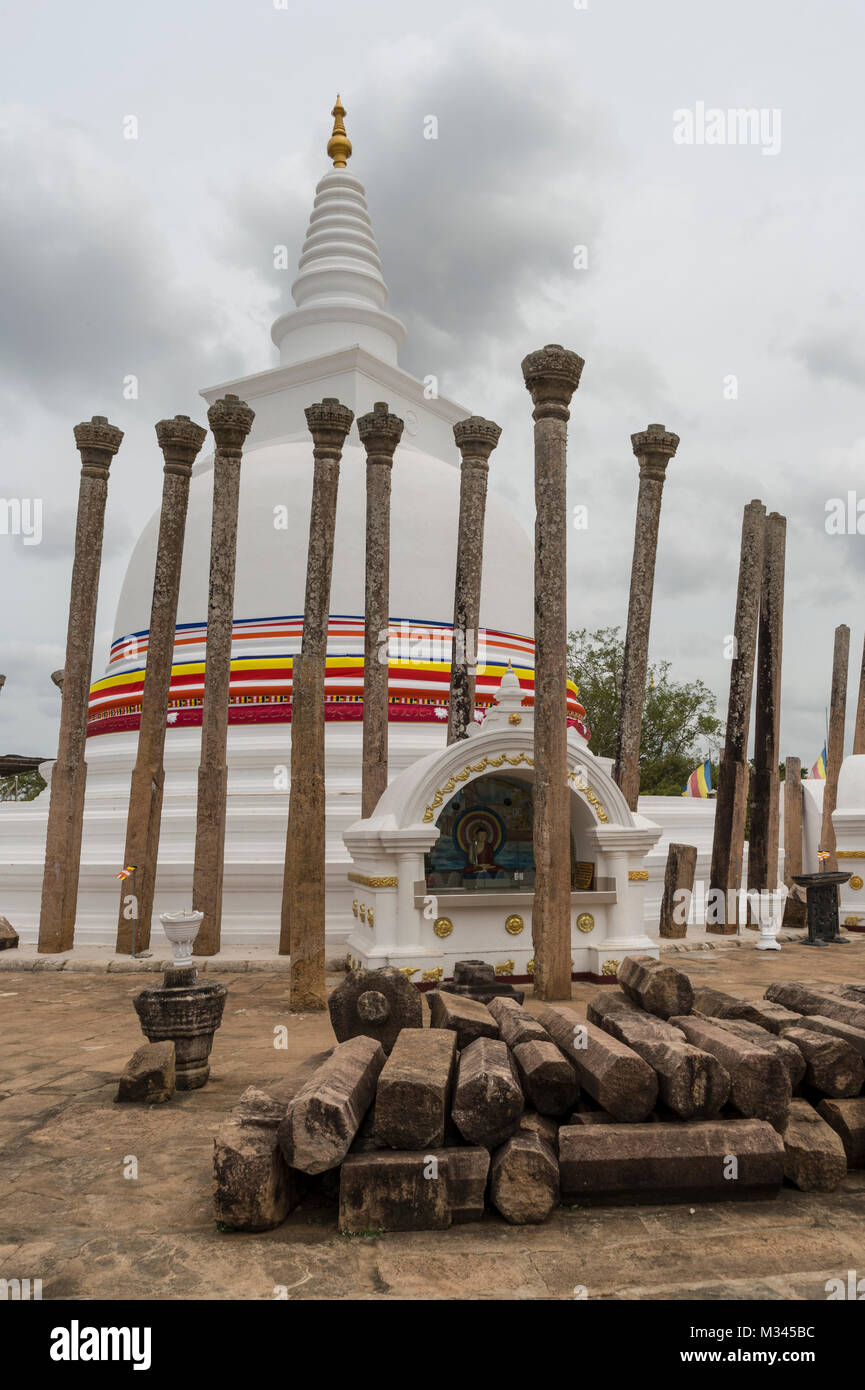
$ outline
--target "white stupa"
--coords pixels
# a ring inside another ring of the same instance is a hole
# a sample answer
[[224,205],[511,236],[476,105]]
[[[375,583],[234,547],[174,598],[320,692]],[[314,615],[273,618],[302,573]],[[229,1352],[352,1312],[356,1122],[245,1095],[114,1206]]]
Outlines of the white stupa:
[[[362,183],[346,167],[351,153],[338,97],[328,154],[334,163],[320,180],[292,291],[294,305],[271,327],[280,365],[201,391],[208,404],[233,391],[256,411],[242,467],[228,743],[229,778],[222,941],[277,946],[287,816],[292,656],[300,649],[312,476],[312,447],[303,412],[311,402],[334,396],[360,416],[382,400],[406,422],[393,470],[391,575],[390,768],[392,776],[446,742],[446,712],[460,477],[452,426],[473,411],[429,392],[397,364],[407,329],[392,313]],[[134,546],[119,599],[106,674],[92,686],[87,750],[88,774],[76,944],[112,943],[115,933],[131,769],[134,764],[150,615],[159,515],[155,513]],[[354,425],[345,445],[340,477],[327,664],[328,938],[338,955],[353,926],[343,831],[360,815],[365,499],[365,456]],[[165,753],[166,780],[155,914],[190,902],[203,687],[212,492],[212,457],[195,465],[190,493]],[[493,491],[487,504],[481,613],[485,643],[476,689],[479,711],[491,701],[509,661],[528,695],[533,691],[533,551],[529,536]],[[3,909],[27,941],[36,938],[48,796],[3,806]],[[568,709],[577,734],[586,733],[573,687]]]

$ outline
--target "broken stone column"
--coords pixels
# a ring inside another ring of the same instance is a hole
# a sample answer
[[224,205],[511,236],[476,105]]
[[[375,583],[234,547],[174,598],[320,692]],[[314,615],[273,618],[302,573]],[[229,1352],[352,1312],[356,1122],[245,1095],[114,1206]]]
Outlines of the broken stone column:
[[865,1097],[848,1099],[822,1100],[818,1107],[818,1112],[841,1139],[849,1167],[865,1166]]
[[640,782],[639,762],[642,721],[648,663],[649,637],[662,494],[668,461],[675,456],[680,437],[658,424],[650,424],[646,430],[631,436],[633,451],[639,463],[639,485],[624,658],[616,760],[614,775],[632,811],[636,811]]
[[428,992],[426,996],[430,1009],[430,1028],[453,1030],[457,1036],[457,1047],[461,1051],[478,1037],[498,1038],[499,1026],[487,1006],[475,1000],[442,990]]
[[841,1138],[806,1100],[793,1099],[788,1120],[782,1135],[785,1149],[784,1176],[801,1190],[834,1191],[847,1176],[847,1159]]
[[493,1158],[491,1173],[491,1202],[510,1224],[540,1224],[546,1220],[559,1201],[559,1168],[556,1150],[538,1133],[521,1130],[500,1147]]
[[328,997],[328,1006],[332,1028],[339,1043],[360,1034],[372,1037],[380,1042],[386,1054],[391,1052],[402,1029],[420,1029],[423,1024],[422,995],[400,970],[389,966],[373,970],[358,969],[350,971]]
[[560,1115],[573,1108],[579,1094],[579,1089],[572,1066],[552,1040],[527,1039],[513,1047],[513,1055],[517,1065],[525,1097],[540,1115]]
[[793,876],[802,873],[803,850],[802,837],[803,807],[803,792],[801,778],[801,760],[795,757],[787,757],[785,765],[784,800],[784,881],[790,889],[794,888]]
[[791,1087],[788,1071],[780,1057],[747,1039],[743,1039],[723,1027],[722,1023],[690,1016],[673,1016],[670,1021],[694,1046],[713,1055],[729,1073],[731,1083],[730,1102],[744,1116],[766,1120],[777,1128],[782,1127],[788,1113],[791,1097]]
[[250,1086],[245,1091],[214,1137],[213,1180],[214,1218],[220,1227],[248,1231],[263,1231],[276,1228],[298,1204],[306,1191],[303,1176],[286,1163],[278,1143],[278,1128],[284,1118],[286,1106],[266,1091]]
[[556,344],[530,354],[521,362],[524,379],[533,401],[535,460],[535,686],[534,709],[534,856],[536,876],[532,918],[535,998],[546,1000],[571,998],[570,867],[571,860],[570,793],[567,781],[567,663],[566,579],[568,514],[566,450],[570,400],[580,381],[584,360]]
[[771,1052],[782,1061],[789,1076],[791,1088],[794,1092],[805,1076],[806,1066],[802,1053],[793,1043],[785,1040],[783,1034],[775,1035],[759,1024],[742,1019],[725,1018],[720,1021],[726,1030],[734,1033],[739,1037]]
[[846,712],[846,695],[848,672],[850,628],[842,624],[835,629],[831,694],[830,701],[826,777],[824,789],[820,848],[831,856],[822,866],[828,871],[837,871],[836,840],[832,817],[836,805],[838,780],[844,755],[844,732]]
[[485,510],[490,456],[500,437],[501,428],[493,422],[480,417],[472,416],[454,425],[454,437],[461,454],[460,501],[455,578],[454,614],[449,697],[448,744],[466,738],[474,719],[476,669],[478,654]]
[[229,393],[208,409],[208,420],[215,440],[212,517],[204,689],[193,878],[193,907],[204,914],[194,945],[195,955],[212,955],[220,950],[221,918],[228,769],[226,759],[240,476],[243,445],[254,421],[254,412],[236,396]]
[[804,1057],[806,1065],[805,1082],[823,1095],[834,1099],[857,1097],[865,1081],[865,1063],[855,1048],[842,1038],[809,1029],[808,1020],[803,1020],[803,1027],[794,1026],[784,1029],[783,1039],[796,1045]]
[[309,533],[301,669],[296,661],[292,687],[291,781],[281,919],[280,954],[291,954],[290,1007],[295,1013],[326,1009],[325,976],[325,747],[324,686],[339,472],[343,447],[353,420],[353,412],[332,397],[305,409],[306,420],[313,438],[314,471]]
[[786,533],[786,518],[773,511],[765,518],[764,555],[756,671],[754,766],[748,854],[748,887],[757,891],[777,888],[780,818],[779,736],[780,732],[781,675]]
[[492,1149],[501,1144],[516,1131],[524,1106],[523,1096],[514,1063],[507,1045],[499,1039],[478,1037],[461,1052],[453,1105],[453,1119],[467,1143]]
[[693,988],[687,975],[662,961],[647,955],[625,957],[620,963],[617,974],[618,984],[629,999],[647,1012],[663,1019],[669,1019],[671,1015],[690,1012],[693,1004]]
[[863,644],[863,652],[860,670],[860,676],[852,751],[854,755],[865,754],[865,644]]
[[366,453],[365,631],[364,647],[363,732],[361,814],[364,819],[371,816],[388,783],[388,729],[390,534],[391,482],[394,453],[402,435],[404,422],[389,411],[386,403],[377,402],[371,412],[358,418],[358,432]]
[[67,633],[58,753],[51,777],[38,947],[39,953],[56,953],[72,949],[77,902],[86,775],[85,751],[89,696],[109,468],[124,435],[104,417],[96,416],[76,426],[73,433],[82,461]]
[[658,1095],[658,1080],[652,1067],[632,1049],[590,1022],[583,1023],[570,1008],[552,1005],[541,1012],[539,1020],[573,1066],[580,1086],[605,1110],[618,1120],[629,1124],[644,1121],[654,1108]]
[[697,847],[670,842],[665,871],[664,890],[660,913],[659,934],[662,939],[686,938],[688,919],[697,865]]
[[[144,951],[149,946],[160,833],[164,780],[163,758],[175,639],[177,610],[189,491],[192,467],[206,436],[206,431],[183,415],[156,424],[157,439],[164,458],[163,491],[136,761],[132,774],[123,865],[135,865],[135,949]],[[119,955],[131,953],[134,921],[126,915],[127,884],[121,884],[116,950]]]
[[549,1042],[550,1038],[546,1031],[529,1011],[510,999],[500,998],[491,1001],[487,1007],[498,1025],[499,1035],[512,1049],[522,1043],[532,1041]]
[[[693,1121],[687,1124],[581,1125],[562,1127],[558,1133],[562,1198],[566,1201],[610,1203],[638,1200],[664,1202],[703,1198],[713,1200],[751,1195],[772,1195],[780,1188],[784,1173],[784,1146],[780,1135],[767,1123],[751,1119]],[[736,1157],[735,1180],[731,1177],[730,1157]]]
[[346,1157],[363,1119],[375,1096],[377,1080],[386,1060],[382,1047],[375,1039],[358,1036],[340,1044],[292,1099],[278,1132],[279,1143],[287,1164],[305,1173],[316,1174],[338,1166]]
[[782,982],[778,981],[768,986],[765,992],[765,999],[801,1015],[817,1015],[849,1024],[856,1028],[865,1029],[865,1000],[860,1004],[837,996],[825,987],[807,985],[800,982]]
[[345,1232],[420,1230],[437,1230],[479,1219],[483,1211],[483,1197],[490,1156],[475,1149],[456,1150],[451,1148],[432,1151],[386,1151],[350,1155],[341,1166],[339,1192],[339,1229]]
[[658,1078],[660,1100],[682,1119],[708,1118],[718,1113],[729,1097],[730,1079],[725,1068],[710,1054],[686,1042],[680,1031],[661,1019],[635,1006],[622,994],[615,990],[601,992],[589,1003],[587,1015],[590,1021],[633,1050],[654,1069]]
[[417,1150],[444,1145],[456,1057],[456,1036],[452,1031],[418,1028],[403,1028],[378,1079],[375,1108],[375,1137],[384,1148]]
[[[741,870],[748,774],[747,751],[757,631],[762,584],[765,531],[765,508],[759,500],[753,500],[744,508],[733,643],[724,754],[720,760],[709,889],[720,890],[726,896],[728,888],[738,888]],[[728,921],[725,909],[722,921],[706,923],[706,931],[718,934],[737,934],[737,921]]]

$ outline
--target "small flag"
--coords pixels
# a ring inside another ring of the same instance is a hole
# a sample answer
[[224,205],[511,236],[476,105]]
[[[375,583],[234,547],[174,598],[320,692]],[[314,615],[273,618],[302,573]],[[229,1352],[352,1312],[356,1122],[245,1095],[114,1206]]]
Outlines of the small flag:
[[822,864],[825,861],[830,859],[830,852],[818,851],[817,858],[818,862]]
[[809,777],[812,778],[826,779],[826,770],[827,750],[825,744],[821,753],[810,770]]
[[136,866],[131,865],[126,867],[114,876],[119,880],[125,880],[135,872]]
[[706,759],[689,777],[680,794],[684,797],[694,797],[707,798],[711,790],[711,767],[710,760]]

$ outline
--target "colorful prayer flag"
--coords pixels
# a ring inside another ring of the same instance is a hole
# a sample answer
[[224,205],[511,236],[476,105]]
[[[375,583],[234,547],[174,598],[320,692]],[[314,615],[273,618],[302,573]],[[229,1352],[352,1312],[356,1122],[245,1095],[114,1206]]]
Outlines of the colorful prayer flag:
[[115,878],[121,880],[125,880],[135,872],[136,866],[130,866],[126,866],[126,867],[114,876]]
[[826,772],[827,750],[825,744],[822,752],[810,770],[809,775],[810,778],[826,779]]
[[689,777],[680,794],[684,797],[694,797],[707,798],[711,790],[711,767],[710,760],[706,759]]

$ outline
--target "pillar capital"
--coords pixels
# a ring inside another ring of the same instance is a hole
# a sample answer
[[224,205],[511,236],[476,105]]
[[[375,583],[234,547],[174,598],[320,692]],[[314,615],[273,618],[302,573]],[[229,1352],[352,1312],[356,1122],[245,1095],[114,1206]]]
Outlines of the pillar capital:
[[255,418],[252,409],[236,395],[229,393],[215,402],[208,410],[208,421],[215,440],[218,452],[222,454],[239,455]]
[[647,477],[663,482],[668,460],[675,456],[680,440],[676,434],[666,430],[663,424],[649,424],[645,430],[631,435],[632,449],[640,464],[640,478]]
[[178,415],[171,419],[165,419],[158,422],[155,427],[158,443],[165,460],[164,471],[188,478],[191,474],[193,464],[206,438],[206,430],[196,424],[187,415]]
[[319,459],[339,460],[345,440],[354,418],[354,413],[335,398],[326,398],[306,408],[304,413],[314,442],[314,458]]
[[394,452],[401,439],[404,427],[404,421],[396,415],[389,412],[388,403],[376,402],[372,411],[358,418],[357,423],[359,435],[369,459],[375,458],[376,462],[392,464]]
[[83,422],[74,427],[74,438],[81,457],[83,475],[107,480],[111,460],[118,450],[124,436],[123,431],[109,423],[106,417],[95,416],[88,422]]
[[62,691],[64,676],[64,670],[61,668],[51,673],[51,679],[55,686]]
[[560,345],[552,344],[527,355],[521,364],[526,387],[531,394],[535,407],[533,416],[535,420],[551,417],[567,420],[569,416],[568,405],[579,384],[585,361],[575,353],[565,349]]
[[491,453],[498,443],[502,429],[494,422],[478,416],[471,416],[456,423],[453,428],[454,438],[462,456],[462,464],[487,464]]

